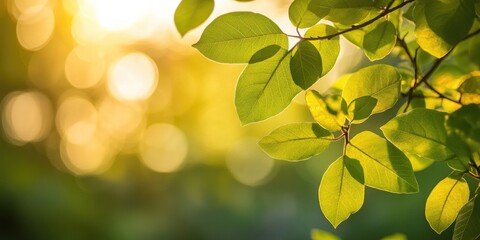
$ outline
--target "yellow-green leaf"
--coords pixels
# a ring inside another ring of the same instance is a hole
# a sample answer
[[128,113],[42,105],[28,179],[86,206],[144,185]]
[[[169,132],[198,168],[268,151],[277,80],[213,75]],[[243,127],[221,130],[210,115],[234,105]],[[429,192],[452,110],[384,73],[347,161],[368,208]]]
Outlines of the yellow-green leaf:
[[324,231],[319,229],[312,229],[311,234],[311,240],[341,240],[339,237],[329,232]]
[[396,29],[392,22],[388,21],[383,21],[374,28],[373,30],[366,33],[363,40],[363,48],[367,57],[372,61],[384,58],[386,56],[390,53],[395,46],[396,42]]
[[476,194],[460,211],[456,220],[455,228],[454,229],[453,240],[476,240],[480,238],[480,198]]
[[362,207],[364,199],[364,179],[362,167],[360,165],[357,160],[345,156],[341,157],[331,164],[324,174],[321,181],[318,194],[321,209],[328,221],[336,228],[339,224],[347,219],[351,215],[358,211]]
[[284,160],[294,161],[303,160],[321,153],[329,146],[332,141],[332,135],[328,130],[324,129],[319,125],[315,123],[296,123],[283,126],[275,130],[260,140],[259,144],[263,151],[273,158]]
[[463,178],[463,173],[459,172],[454,172],[438,183],[434,188],[427,199],[425,210],[425,216],[431,227],[434,230],[439,234],[449,227],[455,220],[460,210],[467,202],[469,198],[469,186]]
[[371,132],[364,131],[353,138],[347,148],[346,155],[353,159],[359,160],[364,172],[365,184],[373,188],[394,193],[414,193],[418,191],[418,185],[411,164],[405,155],[393,145],[383,138]]
[[174,21],[177,29],[183,37],[186,33],[202,24],[210,15],[213,11],[214,7],[214,0],[182,0],[176,10],[174,16]]
[[351,122],[356,124],[364,122],[371,114],[377,103],[377,99],[374,98],[369,96],[364,96],[354,100],[348,105],[348,109],[347,111],[350,118]]
[[333,114],[327,109],[327,105],[320,94],[314,90],[308,90],[305,96],[307,105],[314,119],[323,127],[331,132],[341,131],[340,125],[337,121],[337,117]]

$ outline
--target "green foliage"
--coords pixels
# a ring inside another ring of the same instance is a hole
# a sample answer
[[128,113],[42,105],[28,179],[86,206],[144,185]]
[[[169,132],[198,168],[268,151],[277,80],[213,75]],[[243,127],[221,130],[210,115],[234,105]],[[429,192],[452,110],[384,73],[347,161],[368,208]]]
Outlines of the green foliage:
[[362,168],[357,160],[351,159],[347,156],[343,156],[330,165],[330,166],[324,174],[322,178],[318,193],[320,202],[320,206],[325,216],[335,228],[352,214],[358,211],[363,204],[364,198],[364,176]]
[[[480,204],[476,194],[469,202],[469,187],[464,175],[480,182],[480,84],[478,71],[478,53],[480,26],[478,15],[480,3],[474,0],[364,0],[353,1],[333,0],[294,0],[287,11],[296,35],[286,34],[270,19],[260,14],[248,12],[233,12],[218,17],[205,29],[199,41],[194,45],[206,58],[225,63],[247,63],[246,68],[238,79],[235,100],[238,115],[243,125],[264,120],[283,111],[297,94],[304,92],[306,105],[316,123],[295,123],[278,128],[259,142],[260,147],[271,157],[291,161],[302,160],[325,151],[332,141],[343,140],[343,151],[339,159],[332,163],[324,174],[319,187],[320,209],[335,228],[362,207],[365,186],[392,193],[407,194],[419,191],[414,172],[426,169],[433,164],[447,164],[455,171],[434,187],[426,203],[426,218],[433,230],[440,233],[456,220],[454,239],[474,239],[479,236]],[[391,55],[392,60],[377,64],[370,64],[352,73],[341,77],[327,91],[320,93],[310,88],[334,67],[340,52],[339,36],[344,37],[363,51],[370,61],[382,60]],[[380,127],[384,137],[369,131],[363,131],[352,137],[349,131],[372,116],[399,107],[396,115],[382,114],[388,122]],[[336,239],[318,230],[314,230],[311,238]],[[288,38],[298,41],[289,48]],[[304,36],[300,33],[299,28],[306,29]]]
[[275,130],[258,143],[267,154],[274,158],[295,161],[305,159],[323,152],[330,144],[332,140],[332,134],[317,124],[313,123],[299,123],[295,124],[291,124],[283,126]]
[[469,189],[467,184],[463,177],[463,173],[459,172],[454,172],[437,184],[430,194],[426,202],[425,212],[426,218],[432,228],[439,234],[447,228],[454,222],[457,215],[461,208],[468,202],[469,196]]
[[181,35],[184,36],[186,33],[202,24],[210,15],[213,11],[214,7],[214,0],[182,0],[175,12],[174,18],[176,27]]

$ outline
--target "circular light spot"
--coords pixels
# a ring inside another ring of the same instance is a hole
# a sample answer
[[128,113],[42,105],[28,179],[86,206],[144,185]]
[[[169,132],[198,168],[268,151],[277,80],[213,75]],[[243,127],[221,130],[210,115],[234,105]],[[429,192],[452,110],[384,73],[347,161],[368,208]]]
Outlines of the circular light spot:
[[158,71],[154,62],[149,57],[142,53],[131,53],[124,56],[113,63],[109,69],[108,86],[110,91],[114,97],[120,100],[143,100],[148,98],[156,88],[158,79]]
[[274,160],[261,151],[255,140],[247,139],[246,140],[242,140],[233,146],[228,155],[226,161],[226,165],[229,170],[237,181],[249,186],[255,186],[260,185],[266,182],[273,171],[275,164]]
[[28,50],[34,51],[40,49],[46,45],[50,39],[54,31],[55,20],[53,12],[49,7],[36,7],[34,8],[29,8],[28,10],[21,14],[18,20],[16,28],[17,38],[21,46]]
[[122,138],[129,135],[134,133],[138,129],[141,124],[143,120],[143,116],[144,112],[142,111],[141,107],[131,103],[120,102],[110,97],[104,99],[101,103],[99,107],[99,126],[107,132],[111,136],[117,138]]
[[164,173],[176,171],[184,162],[187,154],[188,148],[187,140],[183,132],[179,129],[172,125],[163,123],[161,124],[156,124],[149,127],[144,133],[140,147],[140,156],[146,166],[155,171]]
[[18,9],[20,12],[24,12],[30,9],[35,8],[40,8],[46,6],[49,0],[15,0],[15,5]]
[[38,92],[15,92],[10,94],[5,98],[2,118],[3,127],[7,135],[13,143],[22,144],[29,142],[35,142],[44,139],[50,131],[52,122],[51,116],[52,112],[50,102],[46,96]]
[[57,113],[56,120],[57,128],[62,137],[64,137],[68,142],[76,144],[81,144],[89,142],[93,137],[96,131],[97,121],[97,111],[93,105],[89,101],[82,97],[76,96],[70,96],[61,103]]
[[101,26],[106,30],[111,31],[117,31],[127,29],[132,26],[143,18],[148,12],[151,5],[151,0],[95,0],[90,2],[94,8],[96,17]]
[[98,173],[103,170],[107,169],[110,158],[110,153],[106,144],[97,138],[92,138],[90,142],[79,144],[73,143],[66,141],[62,141],[61,146],[61,157],[65,165],[69,170],[78,175]]
[[105,70],[105,62],[101,53],[93,49],[88,48],[80,46],[71,51],[66,60],[65,65],[65,74],[68,81],[75,87],[81,89],[88,88],[93,86],[99,82],[102,77]]

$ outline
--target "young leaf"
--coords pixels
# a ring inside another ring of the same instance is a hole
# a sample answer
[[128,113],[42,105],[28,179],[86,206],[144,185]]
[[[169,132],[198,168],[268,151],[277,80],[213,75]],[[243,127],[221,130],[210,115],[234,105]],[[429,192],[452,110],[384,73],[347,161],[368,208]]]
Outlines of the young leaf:
[[249,64],[245,69],[239,78],[236,89],[235,100],[236,110],[242,124],[246,124],[263,120],[275,115],[279,113],[287,107],[291,101],[302,89],[294,83],[290,71],[290,64],[291,54],[284,49],[280,49],[274,56],[259,62]]
[[329,232],[324,231],[319,229],[312,229],[311,234],[311,240],[341,240],[340,238],[333,234]]
[[450,150],[447,144],[447,133],[444,125],[445,121],[445,114],[434,110],[418,108],[404,114],[399,115],[391,120],[381,128],[386,138],[402,151],[408,152],[424,158],[428,158],[437,161],[443,161],[455,157],[454,152]]
[[289,17],[291,22],[295,27],[302,28],[308,28],[313,26],[320,21],[323,17],[327,15],[330,9],[319,6],[314,5],[316,4],[311,4],[312,0],[296,0],[292,2],[289,8]]
[[323,127],[331,132],[341,131],[340,125],[337,121],[336,116],[332,114],[328,111],[327,106],[325,102],[317,91],[313,90],[308,90],[305,96],[307,105],[314,119]]
[[361,123],[365,121],[371,114],[377,103],[377,99],[374,98],[369,96],[364,96],[359,98],[352,101],[348,107],[348,116],[350,116],[350,119],[352,123]]
[[365,96],[370,96],[374,98],[378,101],[372,113],[382,112],[390,108],[395,104],[399,97],[401,84],[400,75],[393,66],[378,64],[364,68],[352,74],[347,81],[342,94],[343,100],[344,98],[348,106],[355,99]]
[[472,240],[480,238],[480,197],[476,196],[470,200],[467,204],[465,204],[458,214],[456,221],[455,227],[454,229],[453,240]]
[[[207,27],[204,31],[199,41],[193,45],[196,48],[206,57],[219,62],[228,63],[246,63],[251,62],[252,56],[258,52],[271,46],[277,46],[277,48],[270,48],[270,50],[288,49],[288,41],[287,37],[277,25],[270,19],[260,14],[249,12],[232,12],[218,17],[211,23]],[[257,59],[254,61],[260,61],[264,59]],[[271,57],[275,52],[271,51]]]
[[307,41],[302,41],[298,45],[290,63],[290,69],[293,79],[296,84],[304,89],[308,88],[316,82],[320,77],[322,73],[322,60],[320,54],[313,44]]
[[389,21],[384,21],[379,24],[371,31],[366,33],[363,40],[363,48],[367,57],[372,61],[384,58],[386,56],[390,53],[395,46],[396,42],[396,29],[394,25]]
[[471,104],[464,106],[458,110],[449,115],[447,123],[448,127],[461,137],[465,141],[472,151],[480,149],[480,122],[477,117],[480,116],[480,105]]
[[[340,47],[339,36],[330,39],[318,40],[308,40],[317,50],[320,54],[321,58],[321,73],[319,77],[323,76],[329,72],[333,67],[336,61],[340,51]],[[305,33],[305,38],[312,38],[329,35],[336,33],[336,29],[330,26],[323,24],[319,24],[312,27]]]
[[426,202],[425,213],[426,218],[433,230],[439,234],[449,227],[455,220],[461,208],[468,202],[469,196],[469,187],[463,177],[463,173],[459,172],[454,172],[438,183],[431,192]]
[[332,141],[332,135],[329,131],[324,129],[316,123],[296,123],[283,126],[275,130],[260,140],[259,144],[263,151],[273,158],[284,160],[296,161],[305,159],[321,153],[329,146]]
[[176,10],[174,16],[174,21],[177,29],[183,37],[186,33],[202,24],[210,15],[213,11],[214,7],[214,0],[182,0]]
[[321,209],[327,219],[335,228],[342,222],[348,218],[362,207],[364,199],[364,193],[365,189],[363,184],[364,180],[363,171],[357,160],[350,159],[346,156],[341,157],[331,164],[324,174],[321,181],[318,194]]
[[414,175],[412,167],[409,161],[403,153],[387,141],[372,132],[364,131],[353,138],[347,146],[346,155],[353,159],[359,160],[363,168],[365,181],[365,185],[381,190],[396,193],[414,193],[418,191],[418,184]]

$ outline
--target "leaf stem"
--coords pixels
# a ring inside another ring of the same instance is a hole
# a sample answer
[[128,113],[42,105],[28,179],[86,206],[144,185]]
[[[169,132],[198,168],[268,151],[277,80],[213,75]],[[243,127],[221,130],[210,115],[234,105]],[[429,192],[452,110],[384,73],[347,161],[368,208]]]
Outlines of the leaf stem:
[[300,37],[301,38],[305,40],[319,40],[330,39],[348,32],[360,29],[369,25],[373,23],[379,19],[389,14],[390,13],[402,8],[404,6],[412,2],[414,2],[414,0],[407,0],[398,5],[394,7],[390,8],[393,4],[394,0],[392,0],[389,4],[380,14],[369,20],[363,23],[357,25],[353,25],[349,28],[338,32],[336,33],[324,36],[304,38]]
[[346,154],[347,147],[349,143],[349,132],[351,124],[350,126],[350,124],[346,126],[342,126],[341,128],[342,134],[344,137],[344,138],[343,155],[347,155]]

